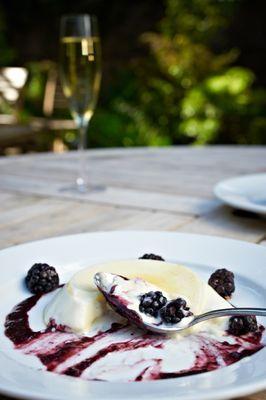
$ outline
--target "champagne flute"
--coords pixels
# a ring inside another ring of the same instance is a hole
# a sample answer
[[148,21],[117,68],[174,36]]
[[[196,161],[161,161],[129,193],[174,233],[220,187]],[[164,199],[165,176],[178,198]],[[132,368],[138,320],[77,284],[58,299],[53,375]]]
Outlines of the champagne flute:
[[79,131],[79,142],[78,146],[79,160],[79,169],[76,181],[76,187],[79,192],[86,192],[90,188],[87,175],[87,165],[85,151],[87,144],[86,136],[88,127],[96,105],[100,87],[101,75],[100,63],[101,61],[101,54],[100,43],[97,26],[97,22],[96,17],[86,14],[80,15],[66,15],[61,18],[60,33],[60,75],[62,83],[63,91],[69,102],[70,111]]

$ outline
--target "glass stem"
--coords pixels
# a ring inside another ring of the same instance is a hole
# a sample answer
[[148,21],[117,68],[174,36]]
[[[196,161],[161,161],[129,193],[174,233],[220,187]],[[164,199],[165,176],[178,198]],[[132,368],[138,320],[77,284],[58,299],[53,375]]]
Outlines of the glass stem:
[[78,176],[76,181],[78,186],[79,191],[83,192],[86,191],[87,185],[88,185],[87,166],[86,154],[85,151],[87,147],[87,131],[89,123],[89,119],[81,118],[79,122],[79,142],[78,146],[79,154],[79,163]]

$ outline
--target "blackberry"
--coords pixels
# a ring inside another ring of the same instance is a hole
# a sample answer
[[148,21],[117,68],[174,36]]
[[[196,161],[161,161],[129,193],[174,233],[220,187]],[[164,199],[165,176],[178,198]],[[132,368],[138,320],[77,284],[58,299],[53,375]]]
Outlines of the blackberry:
[[229,320],[228,332],[233,335],[238,336],[240,336],[248,333],[257,331],[258,327],[257,320],[255,316],[242,316],[238,317],[231,317]]
[[163,296],[162,292],[158,291],[152,292],[154,291],[150,291],[150,292],[144,294],[140,297],[140,301],[139,310],[144,313],[152,316],[157,317],[158,313],[159,310],[167,303],[167,299]]
[[224,268],[225,269],[219,269],[214,272],[210,277],[208,283],[218,294],[224,298],[229,298],[235,290],[234,277],[234,276],[233,272],[229,271],[228,270]]
[[53,290],[58,287],[59,283],[59,277],[54,267],[50,266],[45,263],[35,263],[29,270],[25,279],[26,285],[29,290],[30,291],[35,294],[40,294],[49,292]]
[[150,253],[152,254],[145,254],[141,257],[138,258],[141,259],[147,259],[160,261],[164,261],[166,260],[161,257],[162,256],[157,255]]
[[161,309],[160,314],[161,318],[163,322],[168,323],[174,324],[179,322],[186,316],[192,315],[193,314],[189,311],[189,307],[187,307],[187,304],[185,300],[181,298],[177,298],[177,299],[170,301],[166,306]]

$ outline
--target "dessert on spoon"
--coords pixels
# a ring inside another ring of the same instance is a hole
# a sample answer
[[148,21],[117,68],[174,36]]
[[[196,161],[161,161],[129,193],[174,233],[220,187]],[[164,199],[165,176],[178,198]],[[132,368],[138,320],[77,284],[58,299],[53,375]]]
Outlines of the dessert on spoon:
[[167,300],[168,294],[159,290],[154,286],[140,278],[129,279],[120,275],[106,272],[97,272],[94,277],[94,282],[112,308],[120,315],[139,327],[154,332],[164,334],[171,333],[175,333],[191,327],[201,322],[218,317],[235,316],[248,316],[253,315],[262,316],[266,316],[266,308],[233,308],[233,307],[214,310],[197,315],[195,315],[191,312],[186,300],[181,297],[175,299]]

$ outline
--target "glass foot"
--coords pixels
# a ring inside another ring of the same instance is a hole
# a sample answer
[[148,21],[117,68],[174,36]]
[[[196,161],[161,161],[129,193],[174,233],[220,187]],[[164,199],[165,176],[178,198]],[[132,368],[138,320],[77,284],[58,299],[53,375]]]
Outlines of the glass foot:
[[63,192],[70,192],[78,194],[85,194],[103,191],[106,190],[106,187],[102,185],[92,185],[81,183],[83,184],[77,183],[67,187],[60,188],[60,191]]

